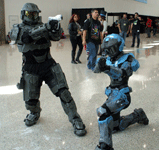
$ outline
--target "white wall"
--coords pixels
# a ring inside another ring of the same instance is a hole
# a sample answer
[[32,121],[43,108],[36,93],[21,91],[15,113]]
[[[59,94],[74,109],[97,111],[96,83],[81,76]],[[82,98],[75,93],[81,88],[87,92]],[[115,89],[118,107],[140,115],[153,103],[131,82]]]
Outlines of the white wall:
[[[68,33],[67,28],[71,13],[72,8],[97,8],[104,7],[107,12],[125,12],[132,13],[137,12],[140,14],[144,15],[159,16],[159,12],[158,8],[159,4],[159,0],[148,0],[148,4],[146,4],[131,0],[79,0],[81,1],[75,0],[31,0],[33,1],[25,0],[5,0],[5,16],[6,28],[6,32],[7,34],[10,30],[9,25],[9,15],[18,15],[19,17],[20,18],[20,12],[22,7],[24,3],[28,3],[29,2],[35,3],[38,5],[42,12],[40,14],[42,17],[43,22],[47,22],[48,15],[49,16],[54,16],[58,14],[62,14],[64,18],[64,19],[61,23],[64,30],[67,35]],[[19,24],[21,21],[19,18]]]

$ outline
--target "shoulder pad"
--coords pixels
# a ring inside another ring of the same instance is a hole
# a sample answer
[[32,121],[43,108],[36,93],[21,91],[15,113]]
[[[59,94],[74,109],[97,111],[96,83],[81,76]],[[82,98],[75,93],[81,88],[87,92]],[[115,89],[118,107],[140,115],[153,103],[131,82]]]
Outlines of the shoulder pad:
[[20,28],[25,26],[25,24],[24,23],[20,23],[19,26]]
[[19,24],[13,24],[13,29],[15,27],[19,27]]
[[130,57],[131,55],[134,59],[135,57],[133,53],[132,53],[128,53]]
[[135,56],[131,53],[126,53],[128,54],[125,54],[116,61],[117,65],[118,65],[126,61],[130,55],[131,56],[133,57]]
[[131,67],[133,71],[137,71],[140,66],[139,62],[137,62],[139,61],[134,58],[132,62],[131,63]]
[[19,29],[19,24],[15,24],[14,23],[13,28],[11,31],[11,40],[16,41],[18,37]]

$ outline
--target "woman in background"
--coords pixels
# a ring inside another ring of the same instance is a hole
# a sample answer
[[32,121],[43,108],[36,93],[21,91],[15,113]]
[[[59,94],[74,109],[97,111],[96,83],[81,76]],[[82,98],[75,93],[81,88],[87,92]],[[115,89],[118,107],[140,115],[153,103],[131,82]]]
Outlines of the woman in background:
[[[72,46],[72,59],[71,63],[75,64],[80,63],[82,62],[79,59],[79,58],[81,55],[83,48],[81,34],[82,36],[82,30],[80,25],[77,21],[79,20],[79,18],[77,14],[73,14],[70,19],[69,24],[69,29],[70,39]],[[79,51],[78,51],[76,59],[75,58],[76,50],[78,44],[79,48]]]

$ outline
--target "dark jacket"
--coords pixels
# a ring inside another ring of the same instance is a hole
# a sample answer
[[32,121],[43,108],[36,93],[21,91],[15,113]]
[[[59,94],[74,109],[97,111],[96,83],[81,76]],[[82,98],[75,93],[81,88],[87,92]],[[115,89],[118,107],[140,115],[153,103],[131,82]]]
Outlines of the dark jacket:
[[75,39],[76,39],[78,32],[77,31],[78,27],[75,22],[73,22],[69,24],[69,30],[70,38]]

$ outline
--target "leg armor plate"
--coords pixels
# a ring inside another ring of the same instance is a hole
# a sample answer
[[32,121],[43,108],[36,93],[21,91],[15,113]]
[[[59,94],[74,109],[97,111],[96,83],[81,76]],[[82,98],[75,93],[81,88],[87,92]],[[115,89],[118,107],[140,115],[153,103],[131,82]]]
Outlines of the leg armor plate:
[[133,124],[138,122],[138,123],[146,125],[148,125],[149,121],[145,113],[142,108],[138,108],[140,109],[135,109],[134,112],[126,116],[122,116],[121,119],[120,123],[119,128],[121,131],[125,130],[127,127]]
[[129,102],[126,95],[125,96],[124,92],[121,91],[123,90],[116,89],[112,89],[111,92],[108,97],[107,101],[105,103],[106,105],[109,109],[111,113],[117,113],[119,112],[127,106],[129,105]]
[[25,83],[23,91],[23,95],[24,101],[29,101],[31,99],[39,99],[40,95],[40,88],[42,84],[42,82],[39,77],[39,76],[31,74],[29,74],[26,72],[24,72],[24,81]]
[[66,79],[64,74],[59,64],[57,63],[56,65],[51,67],[51,71],[53,76],[53,79],[49,82],[47,83],[54,95],[55,94],[59,91],[59,90],[63,88],[67,88],[68,90],[68,87]]
[[108,117],[104,120],[98,120],[99,129],[100,135],[99,144],[104,143],[110,147],[112,147],[112,137],[113,123],[113,118],[114,117],[110,116]]
[[79,136],[85,135],[86,133],[85,127],[77,111],[76,105],[72,97],[70,92],[68,91],[68,87],[64,73],[63,73],[61,68],[59,64],[55,65],[56,66],[51,67],[51,71],[53,76],[53,79],[49,82],[47,83],[53,94],[60,97],[62,106],[65,112],[68,116],[69,120],[73,125],[74,129],[74,133]]
[[86,134],[85,126],[82,121],[82,118],[81,120],[79,113],[78,115],[76,105],[72,97],[70,92],[66,89],[65,90],[64,89],[62,93],[61,91],[60,97],[62,106],[65,112],[68,116],[69,120],[72,124],[74,128],[74,133],[79,136],[82,136]]

